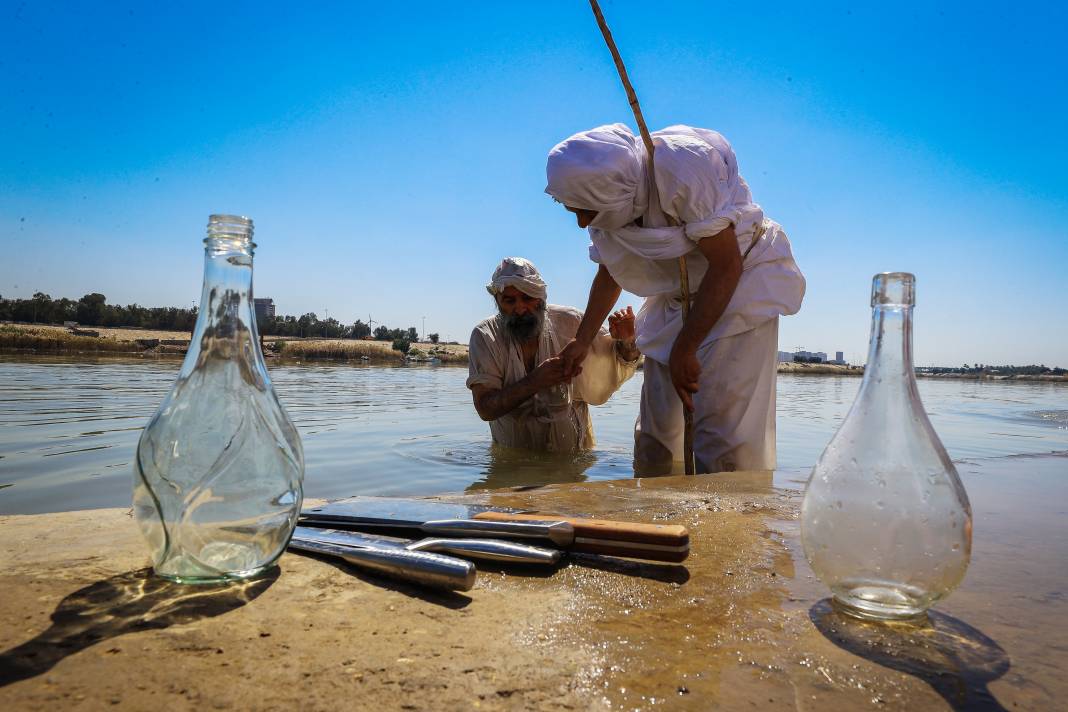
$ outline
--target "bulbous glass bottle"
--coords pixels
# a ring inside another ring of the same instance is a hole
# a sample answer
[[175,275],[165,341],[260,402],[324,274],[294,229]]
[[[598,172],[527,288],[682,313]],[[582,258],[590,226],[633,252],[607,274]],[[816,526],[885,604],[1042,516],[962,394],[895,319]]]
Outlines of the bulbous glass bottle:
[[201,306],[190,345],[176,382],[141,435],[134,467],[133,513],[150,547],[156,574],[182,583],[207,583],[252,577],[272,566],[288,544],[302,503],[303,455],[299,437],[273,390],[259,345],[252,293],[253,225],[249,218],[214,214],[209,219]]
[[858,395],[847,416],[814,467],[805,492],[801,516],[801,532],[805,555],[818,577],[830,587],[836,607],[854,616],[879,620],[897,620],[921,617],[933,603],[947,595],[962,580],[970,560],[972,517],[967,496],[953,464],[928,419],[918,393],[912,358],[912,319],[916,279],[909,273],[885,273],[874,276],[872,294],[873,319],[867,365]]

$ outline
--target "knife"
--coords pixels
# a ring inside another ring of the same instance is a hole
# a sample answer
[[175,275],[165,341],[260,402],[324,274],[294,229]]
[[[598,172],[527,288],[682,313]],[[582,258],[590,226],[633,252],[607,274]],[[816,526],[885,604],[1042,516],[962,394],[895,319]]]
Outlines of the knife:
[[468,591],[473,587],[476,577],[475,566],[471,562],[449,556],[428,552],[408,550],[402,547],[382,546],[362,546],[344,545],[305,538],[295,533],[289,544],[289,549],[340,558],[355,566],[407,581],[431,587],[451,590]]
[[415,498],[358,496],[306,509],[302,512],[301,523],[315,526],[367,528],[396,527],[418,530],[424,522],[442,519],[508,523],[553,521],[570,524],[574,532],[574,542],[557,545],[571,551],[622,556],[654,561],[683,562],[689,554],[688,530],[681,525],[640,523],[564,516],[480,505],[462,504]]
[[305,526],[324,527],[345,527],[413,531],[439,536],[546,540],[558,547],[569,548],[575,541],[574,527],[570,523],[554,520],[548,521],[536,517],[522,521],[494,521],[465,518],[443,518],[427,519],[401,509],[383,510],[344,506],[335,507],[329,504],[303,510],[298,523]]
[[303,540],[316,540],[346,546],[360,546],[373,547],[378,546],[397,547],[412,551],[424,551],[450,554],[464,558],[484,559],[510,563],[553,565],[560,561],[562,553],[558,550],[492,539],[472,539],[428,538],[414,541],[402,538],[340,530],[297,526],[296,535]]

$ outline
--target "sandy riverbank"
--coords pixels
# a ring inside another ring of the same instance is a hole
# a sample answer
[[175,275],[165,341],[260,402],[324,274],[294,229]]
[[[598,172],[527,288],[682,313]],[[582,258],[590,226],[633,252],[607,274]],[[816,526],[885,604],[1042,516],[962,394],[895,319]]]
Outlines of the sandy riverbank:
[[882,628],[841,619],[826,607],[824,588],[812,578],[800,552],[796,520],[800,493],[772,487],[769,474],[754,473],[565,485],[461,499],[638,520],[682,522],[691,528],[692,554],[684,566],[660,566],[587,556],[553,573],[484,570],[470,594],[437,595],[327,562],[287,553],[276,577],[221,591],[165,585],[145,575],[145,550],[127,510],[104,510],[0,518],[0,707],[8,709],[125,707],[131,709],[464,709],[868,709],[901,710],[991,707],[992,695],[1007,709],[1052,709],[1068,692],[1063,674],[1068,630],[1052,623],[1068,616],[1062,557],[1068,542],[1060,504],[1067,493],[1062,458],[1009,458],[1000,463],[961,467],[976,515],[973,565],[961,589],[944,603],[926,628]]

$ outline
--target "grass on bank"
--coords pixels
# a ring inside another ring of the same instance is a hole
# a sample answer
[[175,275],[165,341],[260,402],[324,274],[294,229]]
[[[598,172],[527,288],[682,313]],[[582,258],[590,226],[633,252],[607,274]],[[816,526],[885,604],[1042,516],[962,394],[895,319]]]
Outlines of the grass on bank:
[[19,350],[29,350],[66,353],[89,352],[134,353],[144,351],[136,342],[122,341],[100,337],[74,335],[65,330],[7,325],[1,325],[0,330],[0,349]]
[[[400,363],[405,361],[405,354],[393,349],[390,341],[341,340],[303,340],[297,341],[281,339],[273,343],[275,353],[286,358],[344,360],[359,360]],[[416,357],[437,358],[441,363],[466,364],[468,360],[466,347],[455,345],[420,344],[412,344],[409,355]]]

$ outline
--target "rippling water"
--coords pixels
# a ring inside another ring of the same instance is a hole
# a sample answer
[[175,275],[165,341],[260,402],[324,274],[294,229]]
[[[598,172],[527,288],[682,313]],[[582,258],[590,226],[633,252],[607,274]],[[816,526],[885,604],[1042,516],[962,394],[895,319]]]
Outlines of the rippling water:
[[[306,461],[305,494],[310,497],[336,497],[354,494],[427,494],[481,487],[494,487],[630,477],[632,432],[641,387],[640,373],[604,406],[591,409],[598,442],[595,452],[575,457],[536,456],[490,448],[488,429],[473,410],[462,367],[390,367],[341,364],[294,365],[273,363],[269,367],[278,392],[303,437]],[[130,498],[130,466],[139,433],[175,379],[180,361],[139,359],[74,360],[61,358],[0,356],[0,515],[128,505]],[[952,457],[958,461],[1068,451],[1068,387],[1062,384],[921,379],[919,386],[926,409]],[[780,376],[778,380],[778,459],[782,483],[801,482],[851,405],[861,380],[856,377]]]

